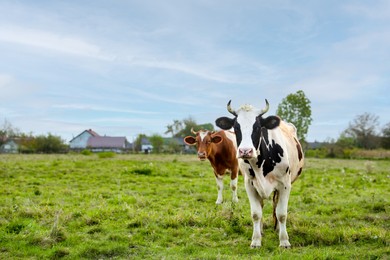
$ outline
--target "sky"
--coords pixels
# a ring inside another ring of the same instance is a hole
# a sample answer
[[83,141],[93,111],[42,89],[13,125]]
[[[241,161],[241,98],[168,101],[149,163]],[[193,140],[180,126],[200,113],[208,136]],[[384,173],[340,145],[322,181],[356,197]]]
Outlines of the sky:
[[246,103],[262,109],[266,98],[270,104],[268,115],[274,115],[280,102],[288,95],[302,90],[310,101],[313,120],[307,135],[307,141],[324,141],[336,139],[359,114],[370,113],[379,117],[378,131],[390,121],[390,1],[332,0],[305,1],[299,0],[167,0],[163,1],[149,0],[69,0],[65,1],[41,0],[0,0],[0,123],[7,121],[24,133],[57,135],[68,141],[87,129],[92,129],[101,135],[124,136],[131,142],[140,134],[164,136],[167,126],[177,120],[192,118],[199,124],[214,123],[219,116],[230,116],[225,107],[230,99],[234,109]]

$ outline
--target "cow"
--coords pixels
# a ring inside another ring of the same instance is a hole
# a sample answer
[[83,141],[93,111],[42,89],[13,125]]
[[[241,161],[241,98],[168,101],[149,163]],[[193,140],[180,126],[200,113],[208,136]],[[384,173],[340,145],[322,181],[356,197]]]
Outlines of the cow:
[[234,110],[231,106],[231,99],[227,105],[227,109],[235,118],[221,117],[216,120],[216,125],[222,129],[230,129],[233,127],[236,135],[237,147],[237,158],[239,158],[239,166],[244,178],[245,186],[250,205],[253,224],[253,232],[251,244],[251,248],[256,248],[261,247],[262,231],[262,215],[264,200],[269,198],[273,191],[273,216],[276,230],[279,230],[280,247],[287,248],[291,247],[286,227],[288,201],[291,189],[291,185],[298,177],[301,174],[304,163],[304,157],[301,146],[298,140],[295,126],[289,123],[283,121],[277,116],[262,117],[269,109],[269,104],[266,99],[266,107],[260,110],[255,108],[251,105],[243,105],[238,110]]
[[226,173],[230,173],[231,182],[229,183],[232,190],[232,202],[238,202],[237,192],[238,172],[238,161],[236,157],[236,140],[233,132],[227,131],[212,132],[207,130],[202,130],[195,132],[192,128],[191,131],[195,136],[185,136],[184,141],[187,145],[196,146],[198,158],[202,161],[208,159],[213,169],[217,185],[218,193],[216,204],[221,204],[223,201],[223,178]]

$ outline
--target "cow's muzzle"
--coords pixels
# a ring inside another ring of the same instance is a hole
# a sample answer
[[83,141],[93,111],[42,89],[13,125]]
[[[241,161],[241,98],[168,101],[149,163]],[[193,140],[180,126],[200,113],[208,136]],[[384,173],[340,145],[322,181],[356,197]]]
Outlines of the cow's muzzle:
[[254,153],[253,148],[239,148],[238,150],[238,154],[239,158],[252,158],[254,157]]
[[205,152],[198,152],[198,158],[201,160],[205,160],[207,157]]

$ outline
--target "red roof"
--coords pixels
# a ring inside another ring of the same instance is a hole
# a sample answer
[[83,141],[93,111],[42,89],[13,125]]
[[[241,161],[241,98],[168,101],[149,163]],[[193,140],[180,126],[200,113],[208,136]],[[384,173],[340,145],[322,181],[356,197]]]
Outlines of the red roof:
[[86,130],[87,132],[91,134],[91,136],[95,136],[95,137],[100,135],[91,129],[88,130]]
[[88,147],[95,148],[126,148],[127,142],[126,137],[119,137],[99,136],[91,136],[88,140],[87,145]]

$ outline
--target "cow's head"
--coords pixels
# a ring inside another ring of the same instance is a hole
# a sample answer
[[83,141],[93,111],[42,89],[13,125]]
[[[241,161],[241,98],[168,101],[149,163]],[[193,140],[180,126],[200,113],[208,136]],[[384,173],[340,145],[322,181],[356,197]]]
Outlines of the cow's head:
[[210,153],[212,148],[212,144],[217,144],[221,142],[222,142],[222,137],[219,135],[209,131],[205,130],[201,130],[197,132],[195,132],[192,128],[191,131],[195,136],[196,137],[190,136],[188,136],[184,138],[184,142],[188,145],[196,145],[197,147],[197,151],[198,157],[200,160],[204,160],[208,157]]
[[227,103],[227,110],[236,117],[232,119],[227,117],[221,117],[216,120],[216,125],[222,129],[227,130],[233,127],[236,135],[237,145],[238,146],[237,153],[238,158],[248,159],[257,157],[259,148],[260,140],[262,135],[262,131],[266,131],[268,129],[273,129],[279,126],[280,118],[276,116],[270,116],[266,118],[261,117],[269,110],[269,104],[266,99],[266,107],[263,109],[257,109],[250,105],[243,105],[236,111],[230,106],[231,100]]

